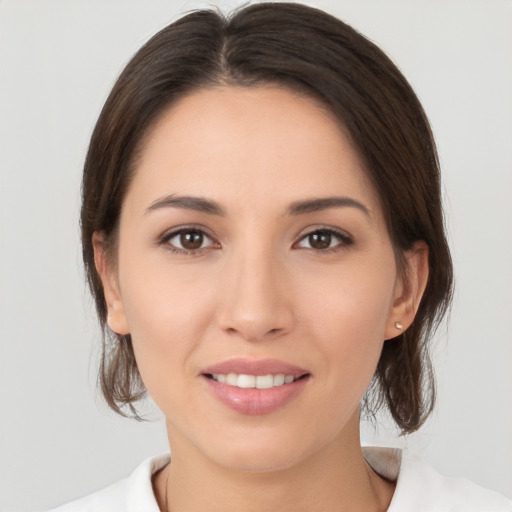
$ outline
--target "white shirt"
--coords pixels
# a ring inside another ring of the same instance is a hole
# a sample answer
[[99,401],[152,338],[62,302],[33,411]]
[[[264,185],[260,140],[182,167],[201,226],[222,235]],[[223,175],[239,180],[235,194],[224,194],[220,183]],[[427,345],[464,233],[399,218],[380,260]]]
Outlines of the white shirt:
[[[387,512],[512,512],[512,501],[500,494],[483,488],[465,479],[451,478],[444,477],[418,457],[404,450],[390,448],[364,447],[363,452],[365,459],[376,472],[385,478],[397,482],[396,489]],[[151,478],[153,474],[170,462],[169,454],[148,459],[136,468],[130,476],[102,490],[67,504],[49,512],[160,512],[153,493]]]

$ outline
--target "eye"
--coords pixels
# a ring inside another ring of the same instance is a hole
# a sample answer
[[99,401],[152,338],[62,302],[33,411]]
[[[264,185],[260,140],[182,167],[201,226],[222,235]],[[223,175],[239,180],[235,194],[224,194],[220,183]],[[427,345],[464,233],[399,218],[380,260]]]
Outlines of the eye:
[[163,236],[160,242],[170,247],[172,251],[185,253],[201,251],[201,250],[216,246],[218,245],[202,230],[195,228],[185,228],[172,232]]
[[300,239],[296,246],[300,248],[312,249],[316,251],[324,251],[335,250],[344,246],[352,245],[353,241],[351,237],[347,235],[331,229],[318,229],[307,234]]

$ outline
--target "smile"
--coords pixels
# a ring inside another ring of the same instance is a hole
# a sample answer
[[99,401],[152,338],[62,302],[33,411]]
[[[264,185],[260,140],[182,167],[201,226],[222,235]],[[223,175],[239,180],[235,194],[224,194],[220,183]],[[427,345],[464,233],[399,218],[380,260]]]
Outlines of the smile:
[[228,373],[230,374],[214,374],[209,377],[220,383],[235,387],[249,389],[253,388],[260,389],[268,389],[286,384],[290,384],[297,379],[292,375],[278,374],[273,375],[271,374],[254,376],[256,375]]
[[250,360],[241,358],[224,361],[203,369],[199,375],[207,386],[209,393],[222,404],[232,410],[245,415],[257,415],[268,414],[278,411],[302,394],[312,376],[309,371],[283,361],[273,359],[259,360]]

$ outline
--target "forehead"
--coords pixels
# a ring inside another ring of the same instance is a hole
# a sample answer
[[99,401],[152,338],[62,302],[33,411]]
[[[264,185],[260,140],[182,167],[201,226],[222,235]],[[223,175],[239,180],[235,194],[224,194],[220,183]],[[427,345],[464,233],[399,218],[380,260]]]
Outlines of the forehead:
[[137,199],[147,202],[165,194],[181,193],[205,196],[221,202],[245,202],[250,198],[264,198],[275,202],[291,202],[305,196],[318,197],[336,194],[351,194],[372,203],[370,209],[375,207],[376,197],[364,171],[362,161],[341,124],[319,102],[279,88],[223,86],[199,91],[184,97],[163,113],[146,137],[127,199]]

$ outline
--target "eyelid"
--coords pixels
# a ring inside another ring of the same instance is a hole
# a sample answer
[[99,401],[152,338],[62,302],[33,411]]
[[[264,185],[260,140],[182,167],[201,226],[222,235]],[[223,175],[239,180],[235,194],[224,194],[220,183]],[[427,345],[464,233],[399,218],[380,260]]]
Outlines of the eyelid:
[[321,253],[324,252],[333,252],[339,249],[345,248],[354,244],[354,239],[352,235],[346,231],[332,226],[322,225],[317,226],[310,226],[297,235],[293,247],[297,247],[299,243],[309,236],[317,232],[326,232],[331,234],[340,239],[340,243],[333,247],[322,249],[317,249],[311,248],[310,250]]
[[[181,254],[199,254],[207,250],[214,248],[220,248],[220,244],[213,235],[209,232],[210,230],[204,226],[196,224],[190,224],[188,225],[176,226],[165,231],[157,238],[157,245],[165,246],[169,251]],[[213,242],[209,246],[192,250],[182,249],[178,247],[172,246],[168,243],[171,239],[185,232],[189,232],[194,231],[201,233]]]
[[[157,238],[157,245],[164,245],[167,249],[180,254],[199,254],[207,250],[221,248],[220,244],[213,234],[211,234],[210,230],[204,226],[199,224],[187,224],[189,225],[176,226],[165,231]],[[317,232],[326,232],[338,238],[341,241],[333,247],[329,247],[324,249],[305,248],[319,253],[328,252],[333,252],[339,249],[347,247],[354,243],[353,236],[343,229],[327,225],[319,225],[315,226],[309,226],[301,231],[295,238],[292,248],[302,248],[297,246],[307,237]],[[183,249],[169,244],[168,242],[173,238],[185,232],[196,231],[212,241],[207,247],[203,247],[196,249]]]

